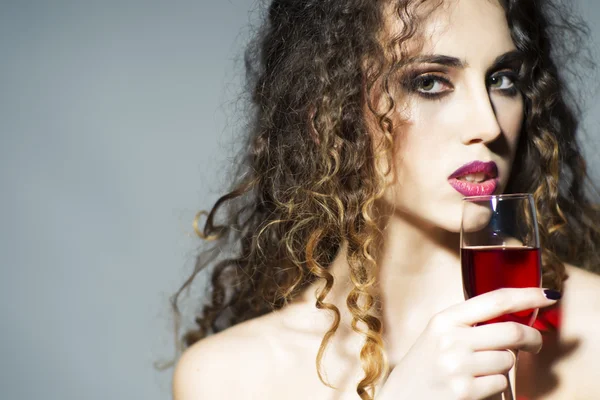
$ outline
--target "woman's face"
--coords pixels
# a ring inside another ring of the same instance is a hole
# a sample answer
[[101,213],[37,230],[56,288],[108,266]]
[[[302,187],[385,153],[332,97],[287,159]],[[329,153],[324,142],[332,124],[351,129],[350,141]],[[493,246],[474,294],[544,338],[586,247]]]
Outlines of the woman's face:
[[395,109],[396,113],[405,123],[395,125],[396,152],[394,169],[396,177],[386,192],[383,201],[395,207],[396,213],[428,225],[452,231],[459,231],[461,214],[461,199],[466,195],[502,193],[507,184],[524,116],[523,98],[514,85],[521,60],[512,41],[503,8],[495,1],[469,0],[452,0],[430,16],[423,27],[425,42],[415,61],[402,71],[402,95],[406,100]]

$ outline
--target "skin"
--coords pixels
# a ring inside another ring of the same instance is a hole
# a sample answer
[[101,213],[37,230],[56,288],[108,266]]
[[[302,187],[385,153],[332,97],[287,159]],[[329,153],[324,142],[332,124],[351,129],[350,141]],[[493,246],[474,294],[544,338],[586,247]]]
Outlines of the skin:
[[[540,354],[541,334],[532,328],[498,324],[486,330],[471,327],[475,322],[488,319],[491,313],[503,314],[508,308],[521,309],[555,305],[537,289],[524,289],[494,293],[464,302],[458,248],[462,196],[447,183],[448,175],[464,164],[473,160],[496,161],[499,172],[499,193],[506,186],[523,118],[523,102],[521,96],[508,96],[500,89],[509,89],[511,82],[508,78],[490,79],[505,69],[488,71],[496,57],[514,48],[502,9],[494,2],[475,0],[458,0],[428,20],[425,31],[429,38],[421,54],[442,54],[460,59],[467,65],[463,68],[424,64],[417,65],[420,74],[433,72],[451,83],[422,81],[416,92],[407,91],[407,107],[396,111],[409,122],[394,134],[401,137],[395,162],[395,179],[378,206],[392,214],[385,224],[385,236],[379,254],[378,288],[383,306],[384,338],[392,372],[378,393],[377,400],[404,398],[482,398],[507,386],[501,375],[512,367],[514,361],[505,348],[520,348],[517,383],[518,394],[545,399],[588,399],[600,392],[600,381],[593,377],[600,346],[595,338],[600,334],[600,324],[594,315],[600,304],[600,277],[570,266],[563,299],[559,303],[564,317],[560,336],[547,338]],[[184,353],[174,373],[173,390],[175,400],[214,398],[287,399],[358,399],[355,388],[362,375],[358,356],[363,340],[350,329],[351,318],[345,307],[345,299],[350,289],[347,263],[343,248],[330,269],[336,281],[327,301],[337,305],[342,314],[341,326],[329,346],[322,365],[327,379],[337,390],[324,386],[317,376],[315,361],[320,342],[332,320],[328,314],[315,309],[314,293],[321,285],[308,288],[301,298],[281,310],[243,323],[198,342]],[[423,97],[422,92],[444,93],[439,101]],[[474,370],[485,371],[486,377],[472,378]]]

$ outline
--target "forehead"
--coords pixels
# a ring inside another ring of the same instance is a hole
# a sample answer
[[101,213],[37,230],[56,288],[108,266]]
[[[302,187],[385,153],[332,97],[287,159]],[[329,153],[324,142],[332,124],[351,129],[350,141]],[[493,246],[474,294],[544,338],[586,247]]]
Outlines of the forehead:
[[[470,64],[480,59],[493,59],[499,54],[515,49],[510,32],[504,9],[498,0],[441,0],[437,2],[424,2],[412,10],[419,20],[417,37],[420,44],[418,52],[424,54],[442,54],[468,60]],[[386,24],[389,28],[389,32],[393,35],[401,34],[403,27],[402,20],[388,11]],[[411,49],[408,43],[409,53],[413,53],[416,49]]]

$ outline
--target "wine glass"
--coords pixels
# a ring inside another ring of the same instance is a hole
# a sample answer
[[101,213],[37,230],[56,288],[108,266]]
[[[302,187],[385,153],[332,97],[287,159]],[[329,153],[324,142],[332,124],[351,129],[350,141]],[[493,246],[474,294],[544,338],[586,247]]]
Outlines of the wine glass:
[[[466,299],[501,288],[541,287],[541,255],[535,205],[532,194],[507,194],[464,197],[463,202],[463,210],[461,228],[461,263],[464,294]],[[501,316],[478,324],[482,325],[491,323],[512,321],[532,326],[537,315],[538,309],[532,309]],[[504,395],[504,399],[512,399],[515,395],[509,390]],[[516,372],[517,351],[513,351],[515,358],[515,376]]]

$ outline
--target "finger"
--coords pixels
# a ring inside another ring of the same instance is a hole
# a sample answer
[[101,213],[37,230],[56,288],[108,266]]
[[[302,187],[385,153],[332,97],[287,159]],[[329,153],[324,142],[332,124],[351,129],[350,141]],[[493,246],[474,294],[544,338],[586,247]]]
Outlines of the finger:
[[555,304],[557,300],[548,299],[544,294],[544,290],[539,288],[503,288],[486,293],[472,298],[462,303],[450,307],[443,312],[444,318],[448,318],[457,324],[471,326],[477,323],[486,321],[508,314],[530,309],[546,307]]
[[504,350],[498,351],[480,351],[473,353],[469,367],[472,375],[476,377],[491,375],[504,374],[508,372],[515,364],[515,357],[511,352]]
[[472,398],[482,399],[504,392],[508,387],[508,380],[506,376],[502,374],[497,374],[495,375],[491,375],[483,376],[475,378],[472,384],[471,388]]
[[474,327],[463,333],[468,336],[466,341],[474,351],[497,350],[503,350],[507,349],[520,350],[533,353],[538,353],[542,347],[543,341],[541,333],[538,330],[525,325],[514,322],[503,322]]

